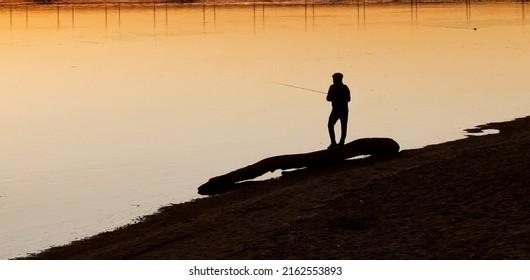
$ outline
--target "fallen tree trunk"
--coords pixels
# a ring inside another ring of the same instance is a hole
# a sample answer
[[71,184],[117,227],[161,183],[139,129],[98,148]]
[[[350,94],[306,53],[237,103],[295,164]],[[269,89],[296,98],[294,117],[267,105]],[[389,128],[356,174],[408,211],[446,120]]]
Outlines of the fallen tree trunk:
[[399,152],[400,147],[398,143],[392,139],[388,138],[362,138],[350,142],[339,148],[335,149],[322,150],[308,153],[276,156],[264,159],[256,163],[220,176],[212,178],[206,183],[202,185],[198,188],[198,193],[202,195],[211,195],[223,193],[233,188],[236,183],[239,182],[256,178],[268,172],[272,172],[279,169],[283,170],[299,168],[320,166],[334,163],[357,156],[368,155],[372,156],[393,154]]

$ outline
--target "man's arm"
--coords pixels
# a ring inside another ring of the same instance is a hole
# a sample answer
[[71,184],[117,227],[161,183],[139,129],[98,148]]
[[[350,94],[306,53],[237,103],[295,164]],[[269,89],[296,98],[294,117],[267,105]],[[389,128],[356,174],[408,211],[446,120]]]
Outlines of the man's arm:
[[333,89],[332,91],[333,85],[331,85],[328,90],[328,91],[327,95],[326,100],[331,102],[332,100],[333,102]]

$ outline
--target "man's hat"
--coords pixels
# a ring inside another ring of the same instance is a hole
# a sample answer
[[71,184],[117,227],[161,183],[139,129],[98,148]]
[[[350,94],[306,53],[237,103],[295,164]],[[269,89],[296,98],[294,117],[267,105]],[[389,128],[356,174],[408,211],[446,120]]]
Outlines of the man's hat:
[[343,74],[341,73],[337,73],[339,72],[335,73],[331,76],[334,77],[343,78]]

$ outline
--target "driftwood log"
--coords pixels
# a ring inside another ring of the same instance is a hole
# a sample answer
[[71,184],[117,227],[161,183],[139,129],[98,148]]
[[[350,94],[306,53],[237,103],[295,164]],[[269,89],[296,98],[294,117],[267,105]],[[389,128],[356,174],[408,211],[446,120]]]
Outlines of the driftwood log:
[[342,161],[346,159],[358,156],[367,155],[373,156],[394,154],[398,152],[400,148],[398,143],[392,139],[388,138],[361,138],[346,144],[340,148],[324,150],[301,154],[297,154],[276,156],[264,159],[256,163],[220,176],[212,178],[206,183],[202,185],[198,188],[198,193],[202,195],[213,195],[222,193],[231,189],[239,182],[256,178],[268,172],[272,172],[279,169],[283,170],[319,166],[326,165]]

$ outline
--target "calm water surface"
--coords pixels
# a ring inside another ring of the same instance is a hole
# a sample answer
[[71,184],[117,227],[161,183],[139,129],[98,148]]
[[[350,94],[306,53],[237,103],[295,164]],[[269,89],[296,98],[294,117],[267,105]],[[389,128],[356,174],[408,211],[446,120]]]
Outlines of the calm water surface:
[[[328,146],[326,123],[330,105],[319,91],[327,91],[333,72],[342,71],[352,92],[349,140],[364,137],[393,137],[405,150],[464,137],[462,130],[480,124],[528,115],[530,107],[530,38],[528,5],[509,4],[473,4],[470,17],[464,4],[441,5],[423,4],[412,11],[409,5],[357,6],[278,7],[246,6],[229,7],[177,6],[64,6],[0,6],[0,13],[0,200],[0,259],[21,256],[126,224],[165,205],[197,198],[196,188],[210,178],[274,155],[312,151]],[[316,90],[312,92],[275,84],[282,83]]]

